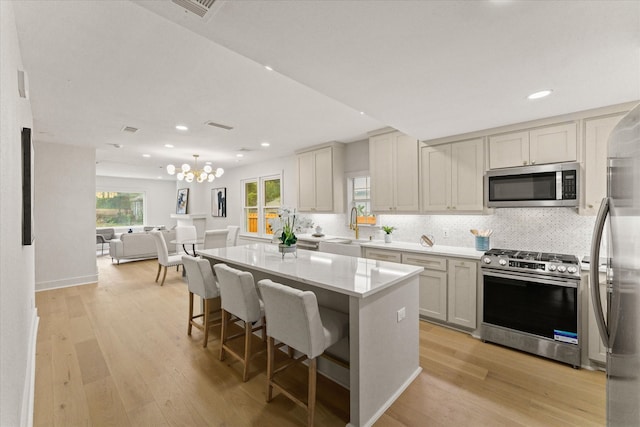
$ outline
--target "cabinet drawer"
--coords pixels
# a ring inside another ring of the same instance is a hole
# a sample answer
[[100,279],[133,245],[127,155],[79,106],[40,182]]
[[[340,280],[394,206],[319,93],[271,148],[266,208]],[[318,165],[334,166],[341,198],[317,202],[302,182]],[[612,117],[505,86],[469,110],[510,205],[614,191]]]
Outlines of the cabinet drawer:
[[370,259],[374,259],[384,261],[394,262],[401,263],[401,254],[400,252],[384,250],[365,248],[365,257]]
[[435,270],[446,271],[446,258],[419,254],[409,253],[402,253],[402,264],[408,264],[423,267],[430,270]]

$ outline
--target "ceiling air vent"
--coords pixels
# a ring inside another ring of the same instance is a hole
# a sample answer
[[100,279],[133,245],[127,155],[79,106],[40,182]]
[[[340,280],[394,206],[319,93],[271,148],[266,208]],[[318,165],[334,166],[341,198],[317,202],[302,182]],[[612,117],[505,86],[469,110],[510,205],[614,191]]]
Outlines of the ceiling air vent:
[[132,133],[136,133],[139,129],[134,127],[128,126],[124,126],[122,129],[123,132]]
[[172,2],[193,13],[197,15],[202,18],[211,8],[213,4],[216,0],[172,0]]
[[214,121],[209,121],[205,123],[210,126],[215,127],[221,128],[227,130],[232,130],[233,128],[234,127],[230,126],[213,122]]

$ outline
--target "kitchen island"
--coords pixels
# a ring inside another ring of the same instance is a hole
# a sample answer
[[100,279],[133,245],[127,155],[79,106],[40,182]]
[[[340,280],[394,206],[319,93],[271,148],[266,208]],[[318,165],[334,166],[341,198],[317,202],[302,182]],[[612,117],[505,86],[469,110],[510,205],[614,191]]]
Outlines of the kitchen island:
[[301,289],[315,291],[319,304],[349,313],[349,340],[345,342],[346,352],[350,365],[346,378],[340,379],[339,371],[325,370],[326,376],[333,376],[350,390],[350,426],[369,426],[375,422],[421,371],[419,360],[418,275],[424,269],[414,266],[347,256],[301,250],[297,250],[297,258],[290,254],[282,257],[276,244],[254,244],[250,245],[196,251],[213,263],[223,262],[239,269],[252,272],[256,281],[266,278]]

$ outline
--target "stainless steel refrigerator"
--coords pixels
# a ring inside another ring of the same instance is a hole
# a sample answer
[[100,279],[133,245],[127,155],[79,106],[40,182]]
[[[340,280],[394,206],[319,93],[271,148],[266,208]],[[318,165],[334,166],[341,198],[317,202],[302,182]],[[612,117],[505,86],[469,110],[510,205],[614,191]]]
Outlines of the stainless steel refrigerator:
[[[592,304],[601,338],[607,350],[607,426],[640,426],[640,211],[640,104],[618,122],[610,137],[608,149],[608,195],[603,200],[597,217],[592,241],[590,282]],[[606,247],[608,263],[607,284],[607,314],[605,318],[598,288],[598,262],[603,231],[608,235]]]

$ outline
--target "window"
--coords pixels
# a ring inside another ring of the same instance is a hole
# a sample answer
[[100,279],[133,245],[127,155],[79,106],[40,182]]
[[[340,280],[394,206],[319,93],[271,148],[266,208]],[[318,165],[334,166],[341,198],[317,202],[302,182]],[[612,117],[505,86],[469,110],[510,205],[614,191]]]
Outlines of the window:
[[276,218],[281,207],[281,175],[275,175],[273,176],[261,177],[257,179],[252,179],[243,181],[243,198],[244,204],[243,208],[244,222],[243,232],[252,233],[258,235],[272,235],[274,231],[271,228],[267,220],[271,218]]
[[[358,173],[348,177],[348,198],[349,202],[348,207],[348,214],[350,214],[352,208],[356,206],[357,212],[357,221],[359,225],[369,224],[374,225],[376,224],[376,217],[371,210],[371,202],[370,177],[364,173]],[[347,215],[348,220],[351,215]]]
[[106,227],[127,226],[144,225],[144,193],[108,192],[104,191],[102,192],[96,192],[96,227]]

